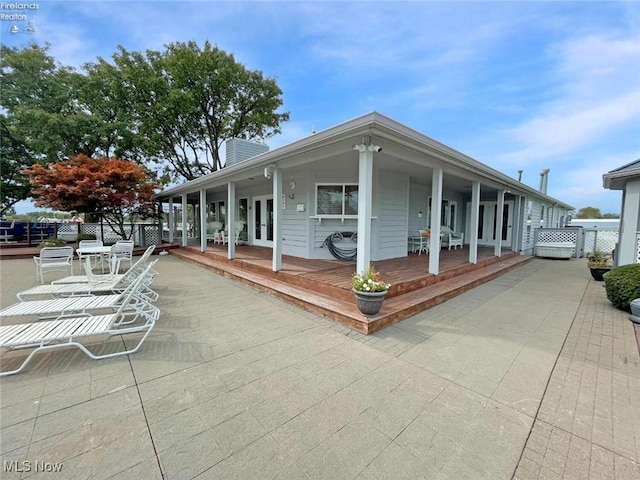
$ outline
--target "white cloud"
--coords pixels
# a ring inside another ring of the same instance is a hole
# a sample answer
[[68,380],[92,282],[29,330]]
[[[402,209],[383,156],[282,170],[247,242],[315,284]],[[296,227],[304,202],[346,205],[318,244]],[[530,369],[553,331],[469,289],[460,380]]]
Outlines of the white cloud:
[[640,89],[638,85],[640,78],[640,40],[636,38],[617,38],[602,36],[590,36],[578,39],[571,39],[554,49],[553,57],[558,62],[555,70],[556,86],[552,91],[553,99],[539,107],[518,125],[498,134],[514,147],[500,158],[501,162],[523,165],[545,159],[557,161],[563,156],[584,148],[617,130],[637,123],[640,118]]

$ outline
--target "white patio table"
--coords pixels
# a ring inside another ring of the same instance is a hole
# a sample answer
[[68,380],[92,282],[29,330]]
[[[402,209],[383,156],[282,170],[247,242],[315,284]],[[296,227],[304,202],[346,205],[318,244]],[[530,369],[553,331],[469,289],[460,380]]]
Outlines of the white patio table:
[[92,246],[90,247],[84,247],[76,249],[76,252],[80,255],[85,255],[93,257],[100,261],[101,267],[102,272],[104,273],[104,258],[110,256],[111,250],[111,246]]

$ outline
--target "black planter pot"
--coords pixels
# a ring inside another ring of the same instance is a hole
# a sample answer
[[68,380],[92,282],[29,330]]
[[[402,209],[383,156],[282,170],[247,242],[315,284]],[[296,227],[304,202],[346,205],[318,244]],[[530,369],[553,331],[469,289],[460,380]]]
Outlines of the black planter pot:
[[631,311],[630,320],[635,323],[640,324],[640,298],[633,300],[630,304]]
[[612,267],[590,267],[590,271],[592,276],[594,280],[599,281],[603,281],[603,275],[610,271]]
[[382,306],[385,297],[388,291],[378,292],[364,292],[353,289],[357,302],[358,308],[363,315],[368,316],[374,316],[378,314]]

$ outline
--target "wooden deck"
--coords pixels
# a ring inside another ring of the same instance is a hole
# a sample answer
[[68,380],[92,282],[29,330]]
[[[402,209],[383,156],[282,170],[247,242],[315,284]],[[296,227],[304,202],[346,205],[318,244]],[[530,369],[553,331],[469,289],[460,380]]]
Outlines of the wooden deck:
[[199,247],[191,246],[175,249],[170,253],[188,261],[200,264],[220,274],[244,283],[338,322],[362,333],[369,334],[449,299],[529,261],[532,258],[505,250],[501,257],[494,257],[494,248],[479,248],[477,265],[468,263],[468,249],[442,250],[440,257],[441,273],[436,276],[428,273],[428,255],[411,254],[407,257],[376,262],[376,267],[386,282],[392,285],[379,315],[373,318],[362,316],[357,309],[351,286],[351,276],[355,270],[355,264],[332,260],[310,260],[283,255],[281,272],[271,271],[271,249],[251,246],[236,246],[236,259],[228,260],[226,246],[210,245],[204,253],[200,252]]

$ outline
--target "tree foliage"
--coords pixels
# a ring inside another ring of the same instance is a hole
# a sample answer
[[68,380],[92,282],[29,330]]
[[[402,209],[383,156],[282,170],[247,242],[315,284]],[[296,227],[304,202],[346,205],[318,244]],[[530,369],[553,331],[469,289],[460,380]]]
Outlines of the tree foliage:
[[280,132],[280,123],[289,119],[289,113],[277,113],[277,109],[282,105],[281,92],[274,79],[264,78],[261,72],[248,70],[231,55],[206,42],[202,49],[194,42],[168,44],[165,51],[129,52],[121,46],[113,58],[113,66],[101,58],[98,63],[86,65],[88,71],[111,70],[118,79],[120,85],[111,87],[122,100],[138,135],[132,153],[170,166],[168,171],[174,179],[193,179],[221,168],[220,148],[225,141],[234,137],[260,141]]
[[230,55],[206,42],[202,49],[194,42],[168,44],[163,51],[130,52],[120,46],[111,63],[102,59],[86,64],[82,72],[60,65],[49,54],[49,46],[32,45],[23,49],[0,45],[0,123],[2,170],[0,187],[2,210],[31,196],[31,186],[23,171],[35,164],[47,165],[81,155],[94,158],[107,157],[127,158],[164,171],[163,182],[183,179],[190,180],[221,168],[220,149],[225,141],[234,137],[260,141],[280,132],[280,123],[288,120],[288,113],[276,113],[282,103],[281,92],[274,79],[264,78],[261,72],[249,70]]
[[48,53],[49,46],[32,45],[23,49],[2,45],[0,49],[0,107],[3,113],[0,117],[0,131],[2,144],[2,203],[5,208],[29,197],[32,189],[26,177],[19,172],[37,163],[44,165],[80,154],[91,156],[108,156],[115,141],[120,124],[113,113],[114,107],[102,107],[106,103],[114,103],[109,96],[102,77],[97,75],[84,75],[69,67],[60,66]]
[[593,219],[597,219],[602,218],[601,212],[598,208],[594,207],[584,207],[579,209],[574,218]]
[[124,238],[130,238],[125,229],[128,220],[131,227],[136,218],[150,218],[156,215],[154,202],[156,182],[149,180],[147,172],[140,166],[128,160],[110,158],[92,159],[84,155],[78,155],[73,158],[44,166],[39,164],[34,165],[25,171],[34,187],[33,192],[36,206],[51,208],[55,210],[85,213],[99,213],[114,230]]

